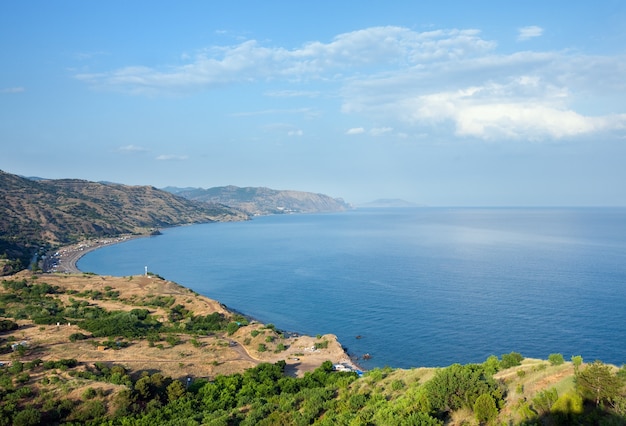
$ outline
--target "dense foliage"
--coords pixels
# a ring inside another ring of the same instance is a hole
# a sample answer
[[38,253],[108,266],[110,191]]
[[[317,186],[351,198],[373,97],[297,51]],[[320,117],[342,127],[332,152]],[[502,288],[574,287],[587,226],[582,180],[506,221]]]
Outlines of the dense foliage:
[[[490,375],[485,373],[484,364],[455,365],[437,370],[433,378],[422,384],[418,379],[406,385],[397,371],[388,368],[374,370],[359,378],[356,373],[334,372],[330,361],[300,379],[284,375],[285,362],[261,364],[242,373],[183,382],[155,373],[146,372],[133,376],[121,365],[109,366],[103,363],[81,366],[73,359],[54,362],[33,361],[26,363],[16,361],[9,367],[0,367],[0,425],[19,424],[51,424],[57,422],[76,422],[90,424],[129,425],[198,425],[202,424],[219,425],[336,425],[366,424],[379,425],[443,425],[456,409],[474,413],[468,423],[491,424],[497,419],[506,397],[506,389]],[[578,379],[581,393],[558,396],[555,388],[540,392],[533,399],[529,417],[516,424],[611,424],[623,424],[625,412],[618,405],[624,403],[624,370],[615,375],[605,364],[597,362],[585,367]],[[80,400],[53,395],[54,384],[64,383],[63,374],[95,383],[82,391]],[[595,402],[596,394],[587,395],[586,379],[606,383],[600,402],[608,405],[583,408],[583,401]],[[109,396],[96,385],[99,381],[115,385],[117,390]],[[32,386],[30,376],[48,371],[40,386]]]

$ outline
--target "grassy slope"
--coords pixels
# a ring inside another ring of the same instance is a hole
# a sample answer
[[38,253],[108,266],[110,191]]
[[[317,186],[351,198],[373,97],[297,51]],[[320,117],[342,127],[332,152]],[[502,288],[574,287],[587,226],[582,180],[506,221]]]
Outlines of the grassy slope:
[[11,259],[19,259],[25,267],[37,246],[68,244],[85,238],[108,237],[123,234],[145,234],[156,228],[192,223],[248,219],[247,215],[222,205],[195,202],[149,186],[130,186],[115,184],[107,184],[71,179],[34,181],[0,171],[0,254]]

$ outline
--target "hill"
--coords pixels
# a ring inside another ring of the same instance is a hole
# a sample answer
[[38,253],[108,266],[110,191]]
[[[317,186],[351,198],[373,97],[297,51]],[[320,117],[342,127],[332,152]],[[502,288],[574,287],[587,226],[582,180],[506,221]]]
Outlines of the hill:
[[0,425],[79,424],[144,425],[152,424],[295,425],[305,424],[438,425],[506,424],[511,425],[594,424],[623,425],[626,413],[625,368],[620,369],[597,361],[585,364],[580,356],[567,363],[560,354],[551,354],[548,360],[526,359],[516,352],[490,357],[483,363],[403,370],[387,367],[366,372],[361,377],[349,368],[350,362],[335,336],[287,336],[272,325],[254,322],[188,289],[154,275],[113,277],[84,274],[34,274],[26,270],[2,281],[0,295]]
[[42,246],[54,246],[73,243],[82,239],[113,236],[124,234],[146,234],[158,228],[184,224],[216,221],[247,220],[248,215],[220,204],[193,201],[150,186],[130,186],[118,184],[108,184],[73,179],[51,180],[32,180],[0,171],[0,255],[4,260],[0,267],[6,273],[28,264],[35,251]]
[[310,213],[346,211],[353,208],[342,199],[333,198],[326,195],[307,192],[287,190],[278,190],[262,187],[248,187],[224,186],[206,189],[198,188],[193,189],[165,188],[167,190],[178,195],[191,200],[224,204],[252,215],[284,214],[289,213]]

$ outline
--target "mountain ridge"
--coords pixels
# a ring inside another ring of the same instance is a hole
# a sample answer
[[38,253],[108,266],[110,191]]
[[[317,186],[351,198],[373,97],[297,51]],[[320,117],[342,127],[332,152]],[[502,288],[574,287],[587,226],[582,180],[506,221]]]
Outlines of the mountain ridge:
[[131,186],[120,184],[107,184],[78,179],[32,180],[8,173],[0,170],[0,242],[0,256],[5,260],[0,265],[0,272],[9,273],[27,265],[34,253],[41,248],[68,244],[88,238],[106,237],[127,234],[147,234],[158,228],[193,223],[240,220],[248,220],[249,216],[241,211],[216,203],[203,203],[187,199],[151,186]]
[[205,189],[201,188],[177,188],[169,187],[163,189],[188,199],[196,201],[219,203],[238,209],[252,216],[273,214],[302,213],[338,212],[352,209],[351,205],[340,198],[333,198],[323,194],[290,190],[277,190],[264,187],[241,187],[230,185]]

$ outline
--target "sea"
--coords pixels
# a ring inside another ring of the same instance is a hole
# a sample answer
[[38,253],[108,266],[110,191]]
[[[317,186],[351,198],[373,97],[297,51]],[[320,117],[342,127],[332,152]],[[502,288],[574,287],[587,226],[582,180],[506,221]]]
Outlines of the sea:
[[271,323],[283,331],[311,335],[333,333],[364,369],[389,366],[395,368],[430,367],[482,362],[491,356],[517,352],[528,358],[545,358],[556,352],[568,359],[578,354],[586,361],[598,360],[620,366],[626,362],[626,208],[362,208],[340,213],[279,215],[258,217],[246,222],[211,223],[162,229],[162,235],[136,239],[99,249],[81,257],[77,266],[84,272],[121,276],[144,274],[145,268],[264,323]]

